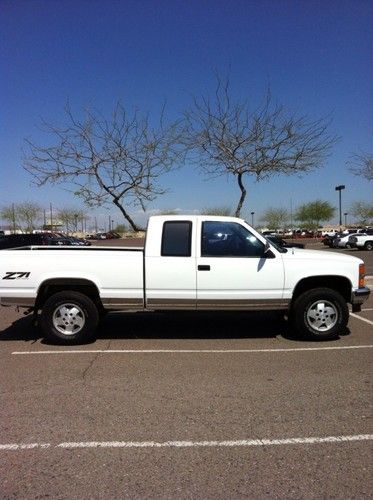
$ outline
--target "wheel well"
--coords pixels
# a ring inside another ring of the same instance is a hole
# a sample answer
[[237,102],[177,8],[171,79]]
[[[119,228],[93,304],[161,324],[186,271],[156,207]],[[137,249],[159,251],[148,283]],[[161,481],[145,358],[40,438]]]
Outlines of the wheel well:
[[306,291],[316,288],[327,288],[332,289],[340,293],[346,301],[346,302],[350,302],[351,298],[351,293],[352,287],[351,283],[347,278],[338,276],[316,276],[302,279],[296,286],[293,295],[293,301],[303,293]]
[[36,308],[39,309],[43,306],[46,300],[52,295],[58,292],[65,291],[74,291],[82,293],[91,299],[98,307],[102,307],[98,289],[94,283],[88,280],[75,278],[57,278],[53,279],[47,280],[41,284],[39,288],[36,303]]

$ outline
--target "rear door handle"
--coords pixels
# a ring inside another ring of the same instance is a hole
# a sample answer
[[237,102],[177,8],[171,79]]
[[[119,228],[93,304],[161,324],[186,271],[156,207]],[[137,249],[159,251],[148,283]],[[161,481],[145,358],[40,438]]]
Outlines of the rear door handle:
[[198,265],[198,271],[210,271],[210,265]]

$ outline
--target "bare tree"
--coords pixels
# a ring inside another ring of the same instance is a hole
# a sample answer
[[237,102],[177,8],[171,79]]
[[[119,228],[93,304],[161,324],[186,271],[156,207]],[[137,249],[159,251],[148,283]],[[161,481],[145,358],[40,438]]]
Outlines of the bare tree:
[[23,202],[17,206],[17,211],[20,221],[22,221],[24,229],[29,232],[36,228],[38,220],[40,221],[42,213],[42,207],[38,203],[30,202]]
[[3,206],[0,210],[0,217],[5,220],[9,222],[12,226],[14,231],[17,229],[22,229],[28,232],[36,228],[38,220],[40,221],[42,213],[42,207],[38,203],[30,202],[25,202],[17,204],[12,204],[7,206]]
[[19,217],[18,208],[15,204],[10,204],[12,205],[2,206],[0,209],[0,218],[6,221],[10,224],[12,225],[13,231],[14,232],[18,229],[20,228],[20,221]]
[[86,110],[83,119],[76,118],[67,104],[66,109],[66,125],[61,128],[44,122],[45,131],[51,134],[54,144],[42,146],[37,145],[30,140],[26,140],[26,149],[24,161],[24,168],[31,173],[37,185],[41,186],[47,183],[63,183],[74,185],[74,192],[90,207],[105,205],[110,201],[116,205],[135,232],[139,229],[129,214],[128,206],[141,206],[144,211],[146,204],[165,192],[158,182],[162,175],[178,165],[183,156],[183,149],[179,147],[180,138],[177,124],[165,125],[162,112],[158,127],[152,126],[148,116],[140,116],[137,110],[129,115],[121,103],[117,103],[109,121],[98,113]]
[[216,206],[212,207],[207,207],[202,209],[201,214],[204,215],[228,216],[232,216],[232,211],[230,207],[226,206]]
[[75,208],[64,208],[58,210],[58,217],[63,224],[66,228],[68,234],[71,230],[78,231],[78,224],[84,222],[87,218],[86,214],[85,214],[84,210]]
[[364,226],[370,223],[373,219],[373,203],[363,202],[354,202],[350,208],[351,214],[355,217],[357,221],[360,225]]
[[291,115],[283,106],[274,103],[269,90],[262,105],[252,111],[246,102],[233,101],[228,78],[223,79],[217,74],[217,84],[214,97],[194,98],[193,105],[185,112],[187,146],[198,153],[195,158],[196,162],[209,177],[233,175],[237,180],[240,191],[240,197],[234,214],[239,217],[247,193],[244,181],[245,176],[250,175],[259,181],[278,174],[290,175],[304,173],[322,166],[325,159],[337,138],[328,134],[329,119],[321,119],[312,121],[306,116]]
[[352,156],[348,162],[349,168],[352,173],[358,176],[363,176],[366,180],[371,181],[373,180],[373,154],[369,153],[362,153],[360,154],[356,154]]

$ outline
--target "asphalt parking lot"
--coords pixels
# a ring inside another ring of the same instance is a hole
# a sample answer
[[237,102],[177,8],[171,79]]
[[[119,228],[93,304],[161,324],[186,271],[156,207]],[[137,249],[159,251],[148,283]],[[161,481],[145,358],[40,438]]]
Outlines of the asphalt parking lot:
[[[307,342],[293,339],[289,334],[286,322],[274,313],[188,315],[110,314],[102,324],[96,342],[75,348],[47,345],[28,317],[12,308],[0,308],[0,359],[2,370],[0,421],[0,498],[294,498],[373,498],[372,452],[373,428],[371,417],[372,401],[373,304],[372,296],[359,313],[350,316],[349,332],[335,341]],[[368,275],[373,276],[373,252],[358,252],[366,260]],[[368,283],[373,289],[373,277]]]

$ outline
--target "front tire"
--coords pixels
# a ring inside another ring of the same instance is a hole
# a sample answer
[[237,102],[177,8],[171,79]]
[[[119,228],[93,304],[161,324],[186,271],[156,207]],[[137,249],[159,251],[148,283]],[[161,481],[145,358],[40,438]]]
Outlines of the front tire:
[[336,338],[339,334],[343,333],[347,325],[349,314],[347,304],[343,297],[339,293],[334,290],[326,288],[317,288],[305,292],[296,299],[292,308],[291,317],[291,322],[293,327],[297,333],[306,338],[316,340],[326,340]]
[[70,345],[74,344],[85,343],[93,339],[99,320],[99,314],[96,306],[90,298],[83,294],[73,291],[56,293],[47,299],[42,309],[40,320],[40,325],[45,337],[51,341]]
[[373,249],[373,242],[371,241],[369,241],[365,243],[364,248],[365,250],[372,251]]

